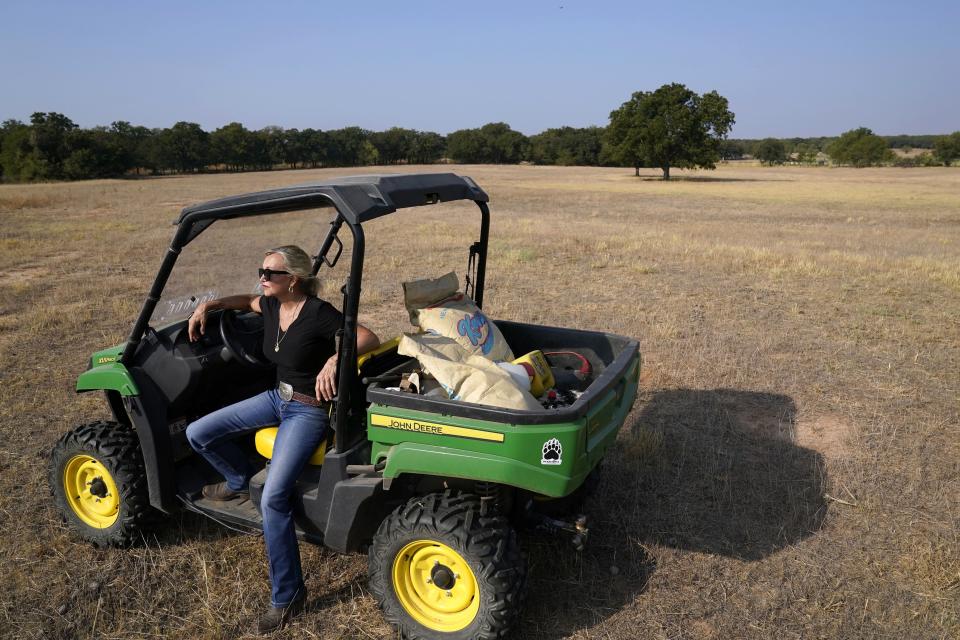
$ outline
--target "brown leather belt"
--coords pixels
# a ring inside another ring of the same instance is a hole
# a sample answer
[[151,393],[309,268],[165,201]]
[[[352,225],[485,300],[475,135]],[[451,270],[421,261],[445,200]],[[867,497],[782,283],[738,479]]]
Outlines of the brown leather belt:
[[319,400],[314,396],[301,393],[294,391],[292,385],[280,381],[277,388],[278,394],[283,401],[297,401],[311,406],[320,407],[324,405],[324,402]]
[[315,396],[304,394],[297,392],[293,392],[292,397],[293,400],[312,406],[319,407],[324,406],[325,402],[317,400]]

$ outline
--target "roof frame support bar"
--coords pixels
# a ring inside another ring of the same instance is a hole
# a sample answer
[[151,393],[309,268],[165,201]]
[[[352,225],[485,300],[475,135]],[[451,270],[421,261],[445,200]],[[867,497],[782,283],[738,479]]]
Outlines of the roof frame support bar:
[[348,223],[353,235],[353,245],[350,274],[344,287],[343,324],[338,352],[337,371],[337,393],[335,407],[335,421],[333,426],[336,432],[336,450],[345,452],[361,434],[350,433],[349,414],[353,401],[351,397],[357,375],[356,365],[358,310],[361,287],[365,245],[364,233],[361,225]]
[[479,248],[477,259],[477,266],[474,284],[474,301],[479,308],[482,308],[487,254],[489,237],[490,212],[487,203],[482,201],[475,201],[481,212],[481,222]]

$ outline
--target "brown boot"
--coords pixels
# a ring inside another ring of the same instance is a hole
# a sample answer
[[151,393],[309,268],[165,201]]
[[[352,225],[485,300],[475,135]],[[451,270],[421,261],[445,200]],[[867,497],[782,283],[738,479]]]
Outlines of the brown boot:
[[258,619],[256,628],[258,634],[266,634],[281,628],[293,617],[297,615],[303,611],[306,595],[305,589],[301,589],[291,603],[285,607],[269,607],[265,613]]
[[214,501],[223,502],[232,500],[236,498],[249,499],[249,494],[248,490],[242,490],[238,491],[230,489],[225,481],[204,486],[202,492],[203,497]]

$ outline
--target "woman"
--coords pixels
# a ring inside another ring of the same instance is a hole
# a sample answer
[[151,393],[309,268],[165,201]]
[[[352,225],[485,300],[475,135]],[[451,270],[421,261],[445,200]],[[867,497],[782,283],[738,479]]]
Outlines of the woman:
[[[267,251],[259,274],[263,295],[237,295],[199,304],[188,323],[189,340],[196,341],[205,330],[206,314],[219,308],[258,312],[264,316],[264,355],[277,365],[277,387],[207,415],[188,426],[186,434],[190,443],[226,480],[203,488],[203,497],[222,502],[248,495],[248,483],[253,471],[242,449],[231,440],[268,425],[280,424],[261,501],[264,534],[272,588],[270,609],[258,620],[258,632],[265,633],[278,628],[301,610],[306,596],[290,500],[297,477],[318,445],[324,440],[329,423],[325,402],[332,400],[336,392],[335,372],[337,361],[335,335],[341,324],[342,314],[327,302],[316,297],[319,282],[312,274],[312,260],[297,246],[285,246]],[[369,351],[380,345],[376,335],[359,324],[357,328],[357,354]]]

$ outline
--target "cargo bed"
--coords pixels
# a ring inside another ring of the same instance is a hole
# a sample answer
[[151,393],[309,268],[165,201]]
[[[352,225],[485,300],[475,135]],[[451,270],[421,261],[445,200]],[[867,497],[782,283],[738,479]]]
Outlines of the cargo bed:
[[[570,406],[534,411],[514,410],[387,390],[388,383],[369,384],[366,395],[369,405],[367,412],[368,438],[373,442],[372,463],[385,462],[384,478],[388,480],[406,473],[450,476],[507,484],[556,497],[565,496],[577,488],[615,439],[636,396],[641,362],[637,340],[606,333],[497,321],[497,325],[515,354],[523,354],[535,349],[546,351],[577,351],[589,359],[594,377],[584,392]],[[417,362],[412,359],[393,368],[394,373],[416,369]]]

